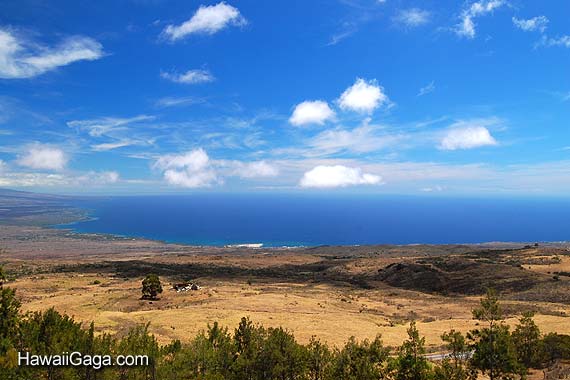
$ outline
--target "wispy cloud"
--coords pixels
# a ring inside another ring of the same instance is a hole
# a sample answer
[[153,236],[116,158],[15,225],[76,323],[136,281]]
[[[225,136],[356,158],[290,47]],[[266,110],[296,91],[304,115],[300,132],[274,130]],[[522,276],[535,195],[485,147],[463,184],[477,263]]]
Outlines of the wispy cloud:
[[77,120],[69,121],[67,124],[68,126],[82,131],[86,131],[91,137],[100,137],[108,134],[114,131],[125,128],[129,125],[141,122],[149,121],[154,119],[154,116],[144,115],[139,115],[134,117],[128,118],[104,117],[95,119]]
[[496,10],[508,4],[506,0],[481,0],[479,1],[473,2],[462,10],[460,18],[460,23],[455,26],[455,31],[459,36],[473,39],[476,35],[476,28],[475,19],[492,13]]
[[402,135],[379,134],[380,127],[363,124],[365,125],[352,129],[342,129],[340,128],[324,131],[307,141],[307,144],[310,149],[306,149],[306,155],[329,155],[341,152],[362,153],[374,152],[387,147],[396,144],[404,138]]
[[104,55],[102,45],[92,38],[81,36],[74,36],[66,38],[57,45],[53,47],[44,46],[38,43],[30,41],[18,35],[13,31],[5,29],[0,29],[0,78],[10,79],[25,78],[31,78],[63,66],[76,62],[84,60],[90,61],[99,59]]
[[247,20],[242,16],[238,9],[224,2],[217,3],[219,4],[208,6],[201,5],[190,19],[179,25],[168,25],[163,31],[163,36],[171,41],[176,41],[193,34],[207,34],[211,35],[220,31],[229,26],[242,26],[247,24]]
[[535,47],[561,47],[570,48],[570,35],[563,35],[565,36],[554,37],[542,36],[542,38],[535,45]]
[[88,188],[96,186],[106,186],[120,182],[120,176],[118,172],[114,171],[89,171],[87,172],[80,172],[64,174],[16,172],[12,172],[0,173],[0,187],[55,187],[59,188],[64,187],[76,188],[79,187]]
[[419,97],[429,94],[435,91],[436,88],[434,80],[427,85],[421,88],[420,89],[417,95]]
[[515,27],[524,31],[538,31],[544,33],[546,30],[549,23],[549,19],[544,16],[539,16],[529,19],[519,19],[515,17],[512,18],[512,21]]
[[431,20],[431,12],[429,11],[418,8],[402,9],[393,18],[394,22],[406,28],[414,28],[422,26],[428,24]]
[[359,31],[359,23],[352,21],[344,21],[338,31],[331,36],[327,46],[332,46],[337,44],[349,37],[355,33]]
[[195,84],[206,83],[214,81],[215,77],[208,70],[200,69],[193,69],[187,71],[183,73],[169,72],[161,72],[161,77],[169,80],[173,82],[187,84]]
[[207,101],[203,98],[199,98],[195,97],[188,96],[190,97],[165,97],[158,99],[155,103],[156,106],[161,107],[170,107],[185,106],[205,103]]

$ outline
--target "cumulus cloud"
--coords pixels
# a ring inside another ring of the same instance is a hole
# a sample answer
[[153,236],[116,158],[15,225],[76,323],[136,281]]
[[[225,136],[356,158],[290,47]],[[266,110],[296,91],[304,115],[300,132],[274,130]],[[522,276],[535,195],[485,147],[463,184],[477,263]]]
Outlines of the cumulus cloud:
[[211,163],[209,157],[203,149],[199,148],[180,155],[166,155],[161,157],[155,162],[154,167],[162,171],[165,181],[172,185],[190,188],[208,187],[220,181]]
[[328,188],[343,187],[361,185],[375,185],[380,184],[382,180],[381,177],[373,174],[365,173],[359,168],[348,167],[341,165],[328,166],[324,165],[319,165],[309,171],[305,172],[299,184],[301,187],[310,188]]
[[319,100],[315,101],[305,101],[296,105],[296,106],[289,120],[292,125],[301,126],[313,124],[322,125],[328,120],[334,119],[335,115],[334,111],[329,106],[327,102]]
[[358,77],[354,84],[348,88],[343,92],[338,100],[339,105],[341,109],[355,111],[361,113],[371,113],[381,105],[389,103],[389,98],[384,92],[383,87],[379,86],[375,80],[367,81]]
[[211,82],[215,80],[215,78],[208,70],[198,69],[193,69],[181,74],[177,73],[162,72],[161,77],[177,83],[190,84],[197,84]]
[[546,31],[549,21],[548,17],[542,16],[538,16],[530,19],[519,19],[515,17],[512,18],[513,24],[518,28],[524,31],[538,31],[542,33]]
[[497,142],[490,132],[485,126],[467,123],[461,122],[456,124],[449,129],[441,141],[439,148],[443,150],[452,150],[469,149],[487,146],[493,146],[498,144]]
[[10,30],[0,29],[0,78],[10,79],[21,78],[29,78],[34,77],[62,66],[65,66],[75,62],[85,60],[90,61],[100,59],[103,55],[103,49],[101,44],[94,39],[82,36],[74,36],[66,38],[57,45],[53,47],[43,46],[20,37]]
[[508,4],[505,0],[481,0],[472,3],[462,11],[460,18],[460,23],[455,26],[455,31],[459,36],[473,39],[476,35],[476,28],[475,19],[484,16],[493,12],[497,9]]
[[417,8],[412,8],[410,9],[400,10],[394,18],[395,22],[407,28],[412,28],[421,26],[426,24],[430,22],[431,16],[431,12]]
[[221,2],[215,5],[207,6],[201,5],[190,19],[179,25],[168,25],[163,31],[163,36],[172,41],[178,40],[192,34],[207,34],[211,35],[216,33],[229,26],[240,26],[244,25],[248,22],[240,13],[238,9],[224,2]]
[[68,161],[68,157],[61,149],[47,145],[35,144],[28,147],[25,153],[19,157],[17,163],[21,166],[27,167],[32,169],[60,171],[64,169]]
[[153,167],[163,172],[163,176],[167,183],[172,185],[190,188],[207,187],[224,182],[224,176],[232,176],[247,179],[266,177],[274,177],[279,174],[279,170],[273,165],[265,161],[244,162],[235,160],[234,161],[212,160],[203,148],[198,148],[182,154],[166,155],[159,157],[154,164]]

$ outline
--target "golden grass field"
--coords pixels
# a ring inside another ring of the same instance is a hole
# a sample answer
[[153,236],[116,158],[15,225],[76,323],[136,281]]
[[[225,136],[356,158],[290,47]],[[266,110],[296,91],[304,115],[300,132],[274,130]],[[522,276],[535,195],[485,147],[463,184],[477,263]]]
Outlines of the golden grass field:
[[[358,339],[373,338],[380,333],[386,345],[397,346],[405,339],[408,321],[416,320],[430,350],[437,351],[441,345],[440,334],[451,329],[466,331],[477,326],[470,313],[481,296],[477,294],[443,294],[393,286],[377,280],[376,273],[392,263],[416,263],[427,258],[442,247],[325,248],[318,250],[233,250],[220,248],[187,247],[139,240],[113,240],[69,235],[54,230],[1,228],[3,252],[0,261],[16,278],[7,285],[17,289],[24,311],[44,310],[51,307],[86,322],[94,321],[98,331],[121,332],[136,324],[150,322],[151,330],[163,344],[175,339],[186,341],[215,321],[233,329],[244,315],[265,326],[282,326],[292,331],[300,342],[307,342],[313,335],[338,347],[353,335]],[[551,283],[551,273],[570,270],[570,257],[564,247],[499,251],[497,264],[485,264],[500,271],[506,267],[500,262],[520,256],[526,263],[518,271],[537,278],[537,286],[523,291],[508,291],[502,296],[509,323],[514,325],[521,310],[533,310],[537,312],[535,319],[543,332],[570,333],[570,320],[567,299],[555,299],[570,288],[570,276]],[[159,271],[165,289],[157,301],[141,300],[141,282],[145,272]],[[170,284],[190,278],[203,287],[199,290],[178,293],[170,288]],[[448,247],[448,251],[436,253],[441,257],[451,256],[458,261],[472,248]],[[316,277],[318,265],[327,262],[326,276]],[[360,277],[370,280],[368,287],[358,286]],[[474,284],[479,280],[471,277]]]

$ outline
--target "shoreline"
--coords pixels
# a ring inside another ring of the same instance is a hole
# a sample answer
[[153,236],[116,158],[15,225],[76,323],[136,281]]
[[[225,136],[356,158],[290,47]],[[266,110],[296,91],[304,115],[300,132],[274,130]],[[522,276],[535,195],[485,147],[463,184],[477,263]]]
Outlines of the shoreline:
[[[293,245],[289,246],[277,245],[268,245],[259,242],[243,243],[213,244],[194,244],[178,241],[173,241],[162,239],[157,239],[143,236],[125,235],[112,233],[94,232],[83,232],[65,227],[85,220],[78,220],[74,222],[62,224],[45,226],[34,226],[37,227],[70,233],[78,237],[101,237],[105,240],[130,241],[149,241],[167,245],[171,245],[182,246],[190,248],[235,248],[256,250],[261,249],[269,250],[310,249],[330,247],[338,248],[373,247],[399,247],[403,248],[420,247],[453,247],[458,246],[487,248],[491,249],[496,248],[510,249],[534,246],[561,247],[570,245],[570,241],[541,241],[537,242],[523,241],[519,242],[515,241],[493,241],[474,243],[445,243],[439,244],[421,243],[399,244],[386,243],[368,244],[328,244],[306,245]],[[19,227],[26,225],[13,225]],[[86,220],[95,219],[91,217]]]

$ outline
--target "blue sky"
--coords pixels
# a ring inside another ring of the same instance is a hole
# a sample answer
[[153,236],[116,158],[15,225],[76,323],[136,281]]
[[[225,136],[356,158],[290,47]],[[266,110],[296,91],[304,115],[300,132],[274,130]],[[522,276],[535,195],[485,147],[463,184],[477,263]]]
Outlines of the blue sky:
[[446,1],[365,0],[208,2],[155,0],[87,1],[62,1],[21,0],[0,2],[0,187],[49,192],[122,194],[215,191],[373,192],[399,194],[486,195],[567,195],[570,187],[570,29],[567,22],[570,8],[565,0],[543,2],[515,0]]

